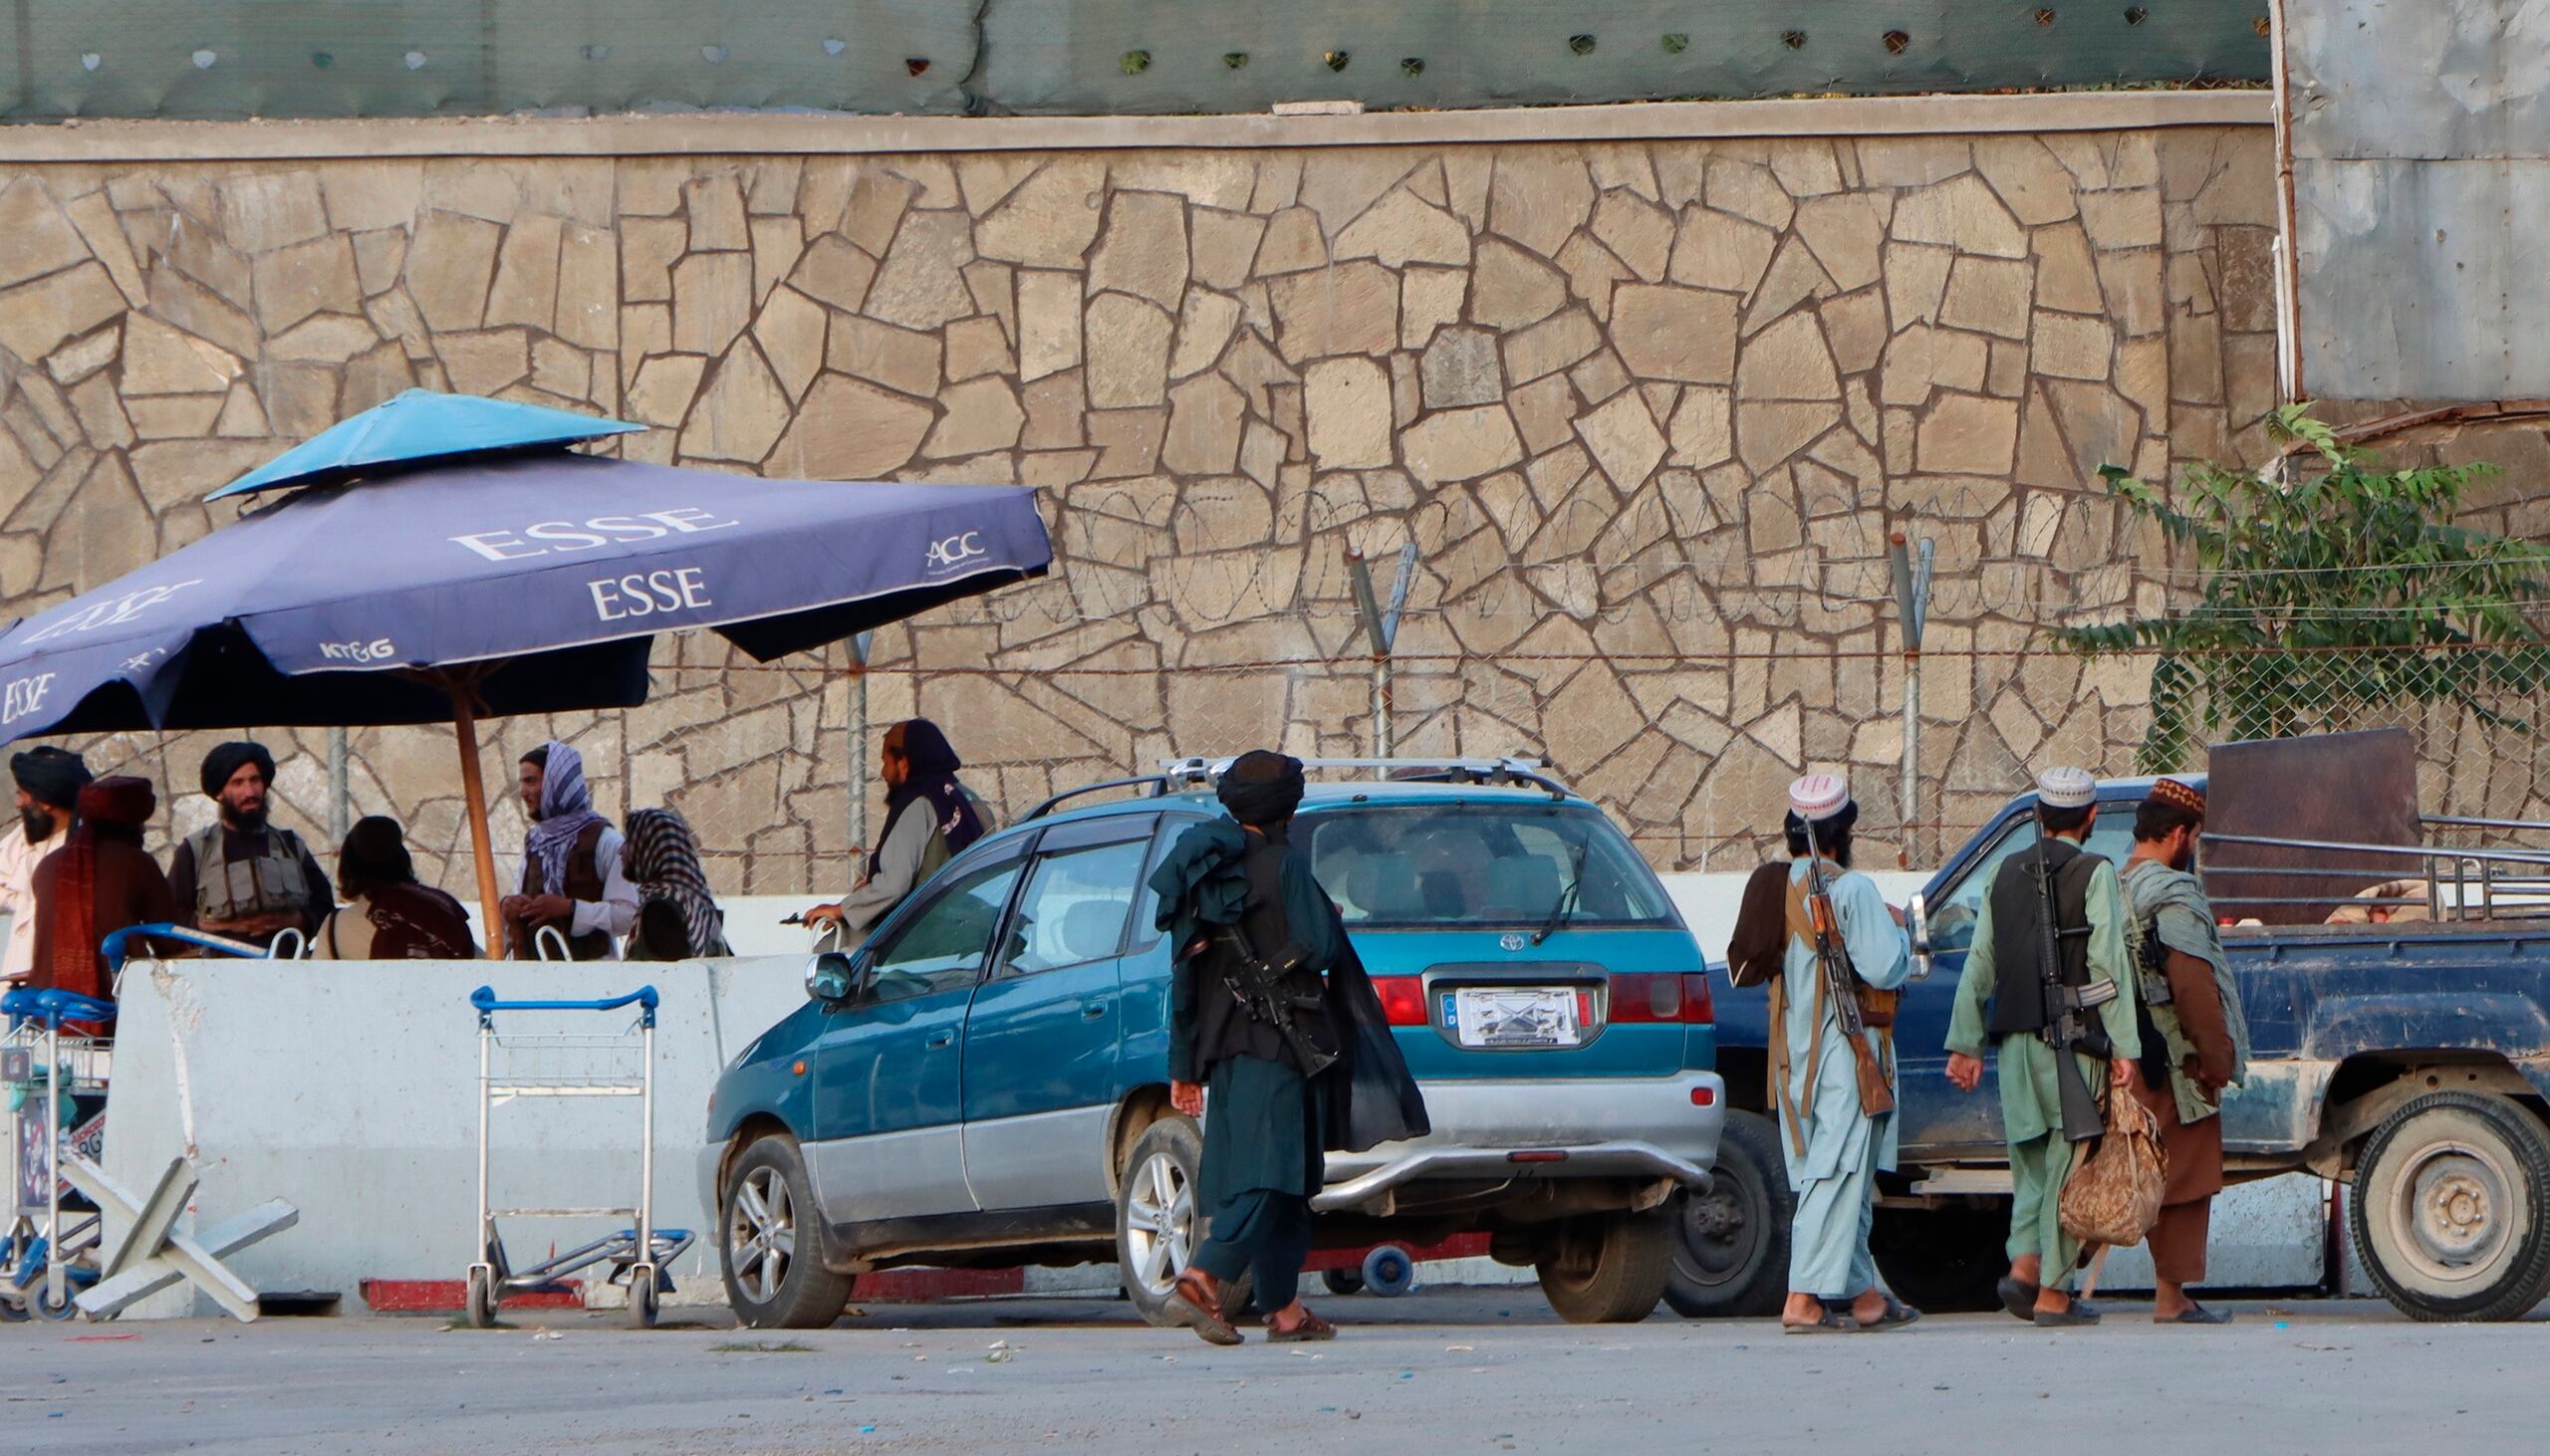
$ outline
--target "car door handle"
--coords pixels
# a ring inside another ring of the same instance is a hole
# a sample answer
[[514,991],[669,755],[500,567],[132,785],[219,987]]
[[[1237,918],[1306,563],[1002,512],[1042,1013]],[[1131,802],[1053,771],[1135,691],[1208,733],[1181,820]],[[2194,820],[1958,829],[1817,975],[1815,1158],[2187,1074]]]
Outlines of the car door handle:
[[1103,1020],[1108,1012],[1107,1004],[1102,1001],[1094,1001],[1083,1004],[1082,1013],[1083,1020],[1092,1021]]
[[945,1049],[953,1044],[955,1037],[954,1031],[940,1031],[931,1034],[925,1041],[924,1045],[927,1050]]

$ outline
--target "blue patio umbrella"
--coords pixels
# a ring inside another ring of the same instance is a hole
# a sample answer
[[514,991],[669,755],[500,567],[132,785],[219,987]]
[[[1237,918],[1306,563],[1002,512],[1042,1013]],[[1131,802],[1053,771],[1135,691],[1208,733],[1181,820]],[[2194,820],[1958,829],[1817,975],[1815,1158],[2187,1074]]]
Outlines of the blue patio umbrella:
[[392,467],[572,443],[644,430],[642,425],[506,400],[412,389],[342,421],[211,494],[206,500],[346,480]]
[[301,489],[147,566],[0,631],[0,742],[53,733],[293,725],[455,722],[486,924],[500,924],[474,725],[484,715],[628,706],[644,701],[650,639],[658,631],[710,628],[764,662],[1045,573],[1052,553],[1032,488],[812,482],[744,477],[559,452],[485,454]]

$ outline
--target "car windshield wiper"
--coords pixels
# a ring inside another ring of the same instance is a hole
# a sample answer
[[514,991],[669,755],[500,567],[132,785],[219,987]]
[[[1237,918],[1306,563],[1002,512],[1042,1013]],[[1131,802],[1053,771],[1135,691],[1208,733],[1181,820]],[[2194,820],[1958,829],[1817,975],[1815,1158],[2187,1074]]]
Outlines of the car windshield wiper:
[[1590,838],[1579,843],[1574,851],[1570,878],[1544,922],[1529,938],[1530,945],[1539,946],[1558,928],[1572,918],[1580,897],[1586,861],[1590,848]]

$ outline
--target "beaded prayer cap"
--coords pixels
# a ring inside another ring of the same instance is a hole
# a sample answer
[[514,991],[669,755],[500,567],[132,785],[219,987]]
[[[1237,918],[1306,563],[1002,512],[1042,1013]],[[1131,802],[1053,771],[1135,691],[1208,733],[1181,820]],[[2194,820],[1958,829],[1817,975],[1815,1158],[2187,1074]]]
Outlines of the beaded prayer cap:
[[2045,808],[2063,810],[2085,808],[2095,804],[2097,795],[2097,781],[2086,770],[2064,767],[2046,770],[2037,780],[2037,791],[2040,804]]
[[2183,783],[2163,777],[2155,782],[2148,796],[2151,801],[2168,806],[2199,819],[2205,816],[2205,797],[2201,792]]
[[1846,782],[1834,775],[1816,774],[1802,777],[1794,781],[1788,790],[1790,808],[1802,821],[1819,822],[1838,815],[1851,801]]

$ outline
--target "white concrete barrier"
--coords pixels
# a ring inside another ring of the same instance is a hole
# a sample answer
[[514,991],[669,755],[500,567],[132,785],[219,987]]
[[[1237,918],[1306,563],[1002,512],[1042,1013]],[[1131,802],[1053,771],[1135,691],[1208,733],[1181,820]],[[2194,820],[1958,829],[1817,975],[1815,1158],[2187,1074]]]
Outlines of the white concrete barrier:
[[[299,1227],[238,1257],[235,1268],[261,1291],[335,1290],[356,1310],[363,1279],[461,1279],[471,1261],[476,1187],[478,1040],[468,992],[485,983],[507,999],[603,999],[651,982],[657,989],[655,1209],[658,1222],[702,1234],[672,1270],[681,1299],[723,1300],[693,1164],[709,1089],[725,1062],[803,1000],[802,956],[702,963],[534,966],[485,962],[136,961],[126,973],[108,1119],[107,1168],[129,1185],[181,1152],[194,1158],[203,1179],[193,1206],[207,1223],[276,1196],[301,1209]],[[639,1106],[634,1097],[509,1100],[491,1112],[495,1202],[514,1205],[617,1206],[634,1203],[639,1173]],[[603,1220],[519,1220],[503,1226],[513,1263],[522,1267],[609,1231]],[[554,1034],[616,1033],[635,1021],[635,1008],[613,1013],[499,1013],[498,1030]],[[190,1293],[155,1297],[137,1315],[197,1314]]]

